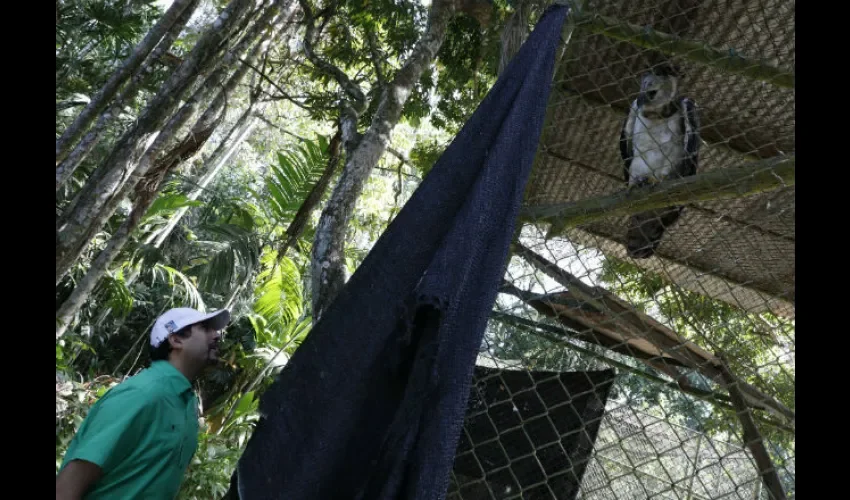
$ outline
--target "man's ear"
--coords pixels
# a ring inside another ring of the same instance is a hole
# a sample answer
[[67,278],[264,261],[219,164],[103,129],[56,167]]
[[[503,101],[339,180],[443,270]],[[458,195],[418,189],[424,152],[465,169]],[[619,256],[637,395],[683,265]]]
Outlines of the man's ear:
[[172,334],[168,336],[168,342],[171,344],[172,350],[182,349],[182,345],[184,340],[183,338],[177,335]]

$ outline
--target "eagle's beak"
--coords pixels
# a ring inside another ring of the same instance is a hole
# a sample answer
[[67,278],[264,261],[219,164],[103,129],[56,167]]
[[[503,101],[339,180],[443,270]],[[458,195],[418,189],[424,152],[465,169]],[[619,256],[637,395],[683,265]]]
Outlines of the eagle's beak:
[[642,106],[646,104],[651,101],[651,97],[649,89],[652,86],[653,82],[651,78],[647,76],[642,79],[641,84],[640,92],[637,101],[638,105]]
[[658,93],[659,89],[657,85],[657,81],[653,78],[647,77],[642,80],[640,93],[638,97],[638,105],[644,105],[650,103],[655,98]]

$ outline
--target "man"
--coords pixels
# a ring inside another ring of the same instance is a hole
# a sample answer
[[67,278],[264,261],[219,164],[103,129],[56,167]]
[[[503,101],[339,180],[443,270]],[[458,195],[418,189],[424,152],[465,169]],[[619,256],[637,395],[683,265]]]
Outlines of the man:
[[56,480],[56,499],[173,499],[177,494],[184,474],[197,447],[198,419],[198,404],[191,384],[209,363],[216,361],[220,331],[230,322],[230,313],[226,310],[205,314],[191,308],[176,308],[168,311],[158,318],[151,331],[151,366],[110,390],[92,407],[66,452],[62,466]]

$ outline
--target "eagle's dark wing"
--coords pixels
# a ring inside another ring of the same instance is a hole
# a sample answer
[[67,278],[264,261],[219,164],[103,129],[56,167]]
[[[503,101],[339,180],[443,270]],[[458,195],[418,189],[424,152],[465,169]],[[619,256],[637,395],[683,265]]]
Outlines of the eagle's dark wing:
[[628,184],[630,177],[630,168],[633,157],[633,150],[632,137],[634,129],[634,123],[636,116],[634,109],[634,107],[630,107],[630,111],[621,128],[619,144],[621,156],[624,163],[624,181]]
[[685,156],[684,160],[677,166],[677,174],[681,177],[691,176],[696,174],[698,163],[698,159],[700,144],[700,128],[699,117],[696,105],[691,99],[685,97],[681,99],[680,104]]
[[621,130],[619,143],[621,155],[624,163],[624,181],[628,183],[630,176],[630,166],[632,159],[632,143],[630,139],[626,134],[626,128],[630,118],[626,118],[626,119]]

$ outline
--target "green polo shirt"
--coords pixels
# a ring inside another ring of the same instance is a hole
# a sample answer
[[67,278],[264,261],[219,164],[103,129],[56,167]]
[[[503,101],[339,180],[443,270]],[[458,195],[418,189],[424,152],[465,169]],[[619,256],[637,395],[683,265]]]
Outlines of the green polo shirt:
[[147,369],[111,389],[93,405],[66,452],[62,467],[73,460],[84,460],[100,466],[104,472],[101,479],[91,487],[84,499],[172,499],[176,497],[185,472],[197,447],[198,421],[197,401],[189,380],[167,361],[156,361]]

